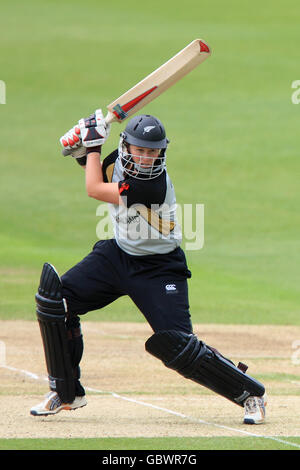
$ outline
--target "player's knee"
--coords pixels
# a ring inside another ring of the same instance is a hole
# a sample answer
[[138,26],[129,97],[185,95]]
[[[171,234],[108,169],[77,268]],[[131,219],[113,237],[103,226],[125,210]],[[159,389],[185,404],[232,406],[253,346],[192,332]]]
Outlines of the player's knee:
[[261,396],[265,393],[264,386],[259,382],[234,365],[231,361],[222,356],[218,351],[201,341],[193,334],[187,334],[180,331],[168,330],[157,332],[148,339],[145,345],[147,351],[154,356],[160,359],[169,368],[175,370],[186,378],[188,378],[206,387],[236,403],[242,406],[246,399],[250,396]]
[[45,320],[46,319],[53,316],[60,315],[65,316],[66,311],[67,307],[62,295],[62,284],[59,276],[54,267],[50,263],[45,263],[41,275],[40,280],[40,284],[37,292],[35,296],[37,307],[37,313],[38,317],[42,316]]
[[202,342],[193,334],[188,334],[184,332],[175,330],[163,330],[165,331],[160,331],[151,336],[146,342],[145,347],[148,352],[159,359],[168,367],[177,371],[188,379],[193,372],[194,365],[207,351],[206,345]]

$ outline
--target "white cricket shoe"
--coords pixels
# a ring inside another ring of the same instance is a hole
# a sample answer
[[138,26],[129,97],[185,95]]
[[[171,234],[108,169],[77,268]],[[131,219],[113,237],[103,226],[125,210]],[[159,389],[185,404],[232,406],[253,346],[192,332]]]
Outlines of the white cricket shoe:
[[244,424],[260,424],[264,422],[265,418],[265,407],[267,404],[267,399],[266,394],[261,397],[251,396],[247,398],[244,404],[245,413],[244,418]]
[[50,391],[45,397],[44,401],[35,406],[30,409],[30,414],[34,416],[45,416],[55,414],[63,410],[74,410],[81,407],[87,405],[87,401],[85,396],[81,396],[75,397],[75,400],[71,403],[63,403],[56,392]]

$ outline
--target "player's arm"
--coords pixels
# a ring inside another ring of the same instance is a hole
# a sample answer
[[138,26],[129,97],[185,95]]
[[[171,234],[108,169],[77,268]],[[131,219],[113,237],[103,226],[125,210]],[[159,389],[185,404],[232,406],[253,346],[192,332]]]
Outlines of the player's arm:
[[119,193],[119,187],[118,183],[108,183],[104,182],[103,178],[102,165],[100,159],[100,149],[95,149],[99,151],[92,151],[92,147],[87,153],[86,172],[86,188],[88,196],[101,201],[116,204],[120,204],[121,201]]
[[86,167],[87,158],[86,155],[85,155],[81,157],[76,159],[77,162],[84,171]]

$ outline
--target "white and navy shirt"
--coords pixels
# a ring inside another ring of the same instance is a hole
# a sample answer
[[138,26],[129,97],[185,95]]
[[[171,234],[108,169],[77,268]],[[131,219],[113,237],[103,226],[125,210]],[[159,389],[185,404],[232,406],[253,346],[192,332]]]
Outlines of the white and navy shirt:
[[118,151],[116,150],[104,159],[102,167],[104,182],[118,182],[119,190],[123,204],[109,204],[109,208],[114,230],[114,235],[118,246],[128,254],[138,256],[169,253],[178,247],[182,240],[182,233],[176,217],[176,200],[174,188],[166,170],[154,179],[137,179],[126,174],[118,157]]

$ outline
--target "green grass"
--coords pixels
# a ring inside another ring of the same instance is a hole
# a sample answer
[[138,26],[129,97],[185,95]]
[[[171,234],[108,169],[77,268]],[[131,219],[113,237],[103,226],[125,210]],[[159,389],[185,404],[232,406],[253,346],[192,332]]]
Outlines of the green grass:
[[[164,123],[171,143],[168,152],[168,168],[176,189],[178,204],[205,204],[204,249],[186,252],[192,276],[189,286],[193,323],[300,325],[300,267],[299,116],[300,106],[291,104],[291,83],[299,78],[299,1],[273,2],[269,0],[245,2],[214,0],[202,3],[192,0],[177,4],[170,0],[142,4],[136,0],[106,2],[69,0],[17,0],[13,2],[2,2],[0,19],[1,33],[0,79],[6,82],[6,105],[0,105],[0,173],[1,177],[0,234],[0,319],[35,319],[34,297],[43,263],[49,260],[61,274],[83,258],[96,242],[97,202],[86,197],[82,170],[69,158],[61,157],[58,138],[80,118],[106,105],[169,58],[194,38],[203,37],[213,49],[212,57],[174,87],[146,107],[145,111],[158,116]],[[221,438],[103,439],[0,440],[1,449],[297,449],[270,439]],[[126,321],[144,321],[143,317],[125,297],[99,312],[91,312],[85,320]],[[107,154],[117,146],[121,126],[115,124],[106,147]],[[299,437],[284,438],[299,445]]]
[[300,445],[300,437],[291,437],[280,439],[287,442],[285,443],[266,438],[246,437],[203,437],[199,438],[191,437],[187,438],[165,437],[163,438],[115,438],[83,439],[14,439],[0,440],[0,450],[71,450],[75,451],[80,450],[158,450],[166,451],[171,450],[260,450],[298,450],[292,444]]
[[[300,294],[299,271],[300,260],[299,177],[299,108],[291,102],[291,82],[299,78],[297,58],[300,35],[297,21],[300,11],[299,2],[288,0],[285,4],[253,1],[245,3],[214,1],[202,5],[190,0],[175,8],[170,0],[141,7],[137,0],[126,1],[126,20],[122,0],[104,4],[93,0],[85,2],[19,0],[1,5],[1,30],[0,79],[6,81],[7,105],[0,105],[1,133],[1,183],[0,232],[1,285],[0,318],[34,318],[34,296],[42,264],[49,260],[62,273],[88,253],[96,240],[97,202],[86,197],[82,171],[71,159],[61,157],[58,138],[79,118],[108,103],[162,63],[195,37],[204,37],[214,50],[211,58],[148,106],[146,111],[157,115],[164,122],[171,142],[168,153],[168,168],[176,188],[178,203],[205,204],[204,248],[197,251],[187,251],[187,257],[193,276],[190,285],[190,304],[194,322],[273,324],[300,324]],[[89,315],[89,319],[106,320],[145,321],[126,298],[115,304]],[[116,147],[122,125],[112,125],[111,137],[106,146],[107,153]]]

